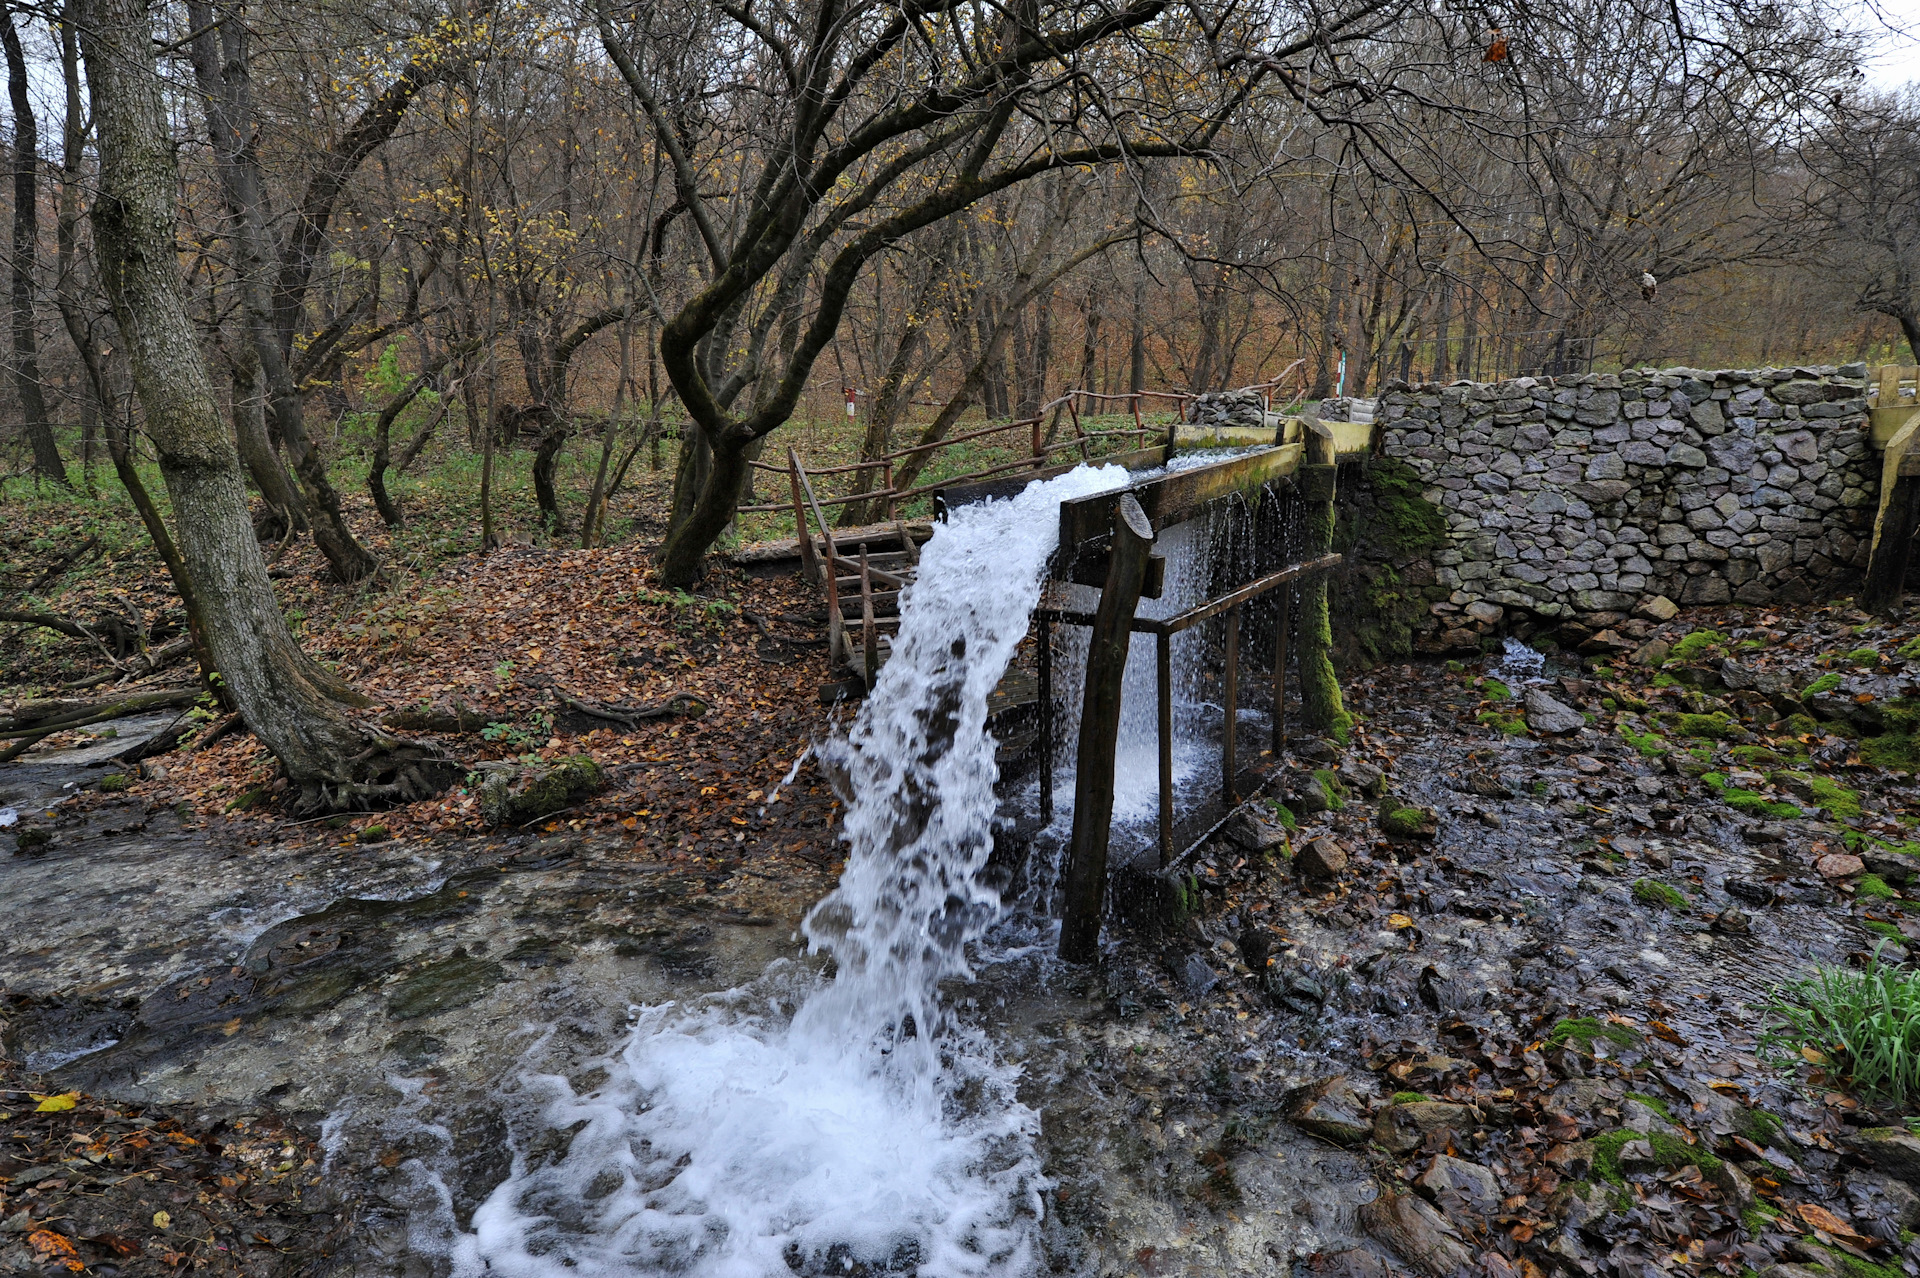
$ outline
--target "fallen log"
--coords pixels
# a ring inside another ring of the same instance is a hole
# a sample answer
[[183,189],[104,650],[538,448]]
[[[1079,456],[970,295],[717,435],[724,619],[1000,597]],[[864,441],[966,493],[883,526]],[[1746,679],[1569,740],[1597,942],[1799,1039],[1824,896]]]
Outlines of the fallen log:
[[568,707],[590,717],[623,726],[632,727],[642,722],[677,716],[698,717],[704,715],[710,707],[706,702],[688,693],[676,692],[663,701],[654,705],[635,707],[612,706],[583,700],[556,688],[555,696]]
[[198,689],[187,687],[133,693],[102,699],[48,699],[24,701],[15,706],[11,718],[0,722],[0,738],[15,736],[22,731],[41,731],[81,725],[82,721],[95,722],[148,710],[192,705],[200,695]]

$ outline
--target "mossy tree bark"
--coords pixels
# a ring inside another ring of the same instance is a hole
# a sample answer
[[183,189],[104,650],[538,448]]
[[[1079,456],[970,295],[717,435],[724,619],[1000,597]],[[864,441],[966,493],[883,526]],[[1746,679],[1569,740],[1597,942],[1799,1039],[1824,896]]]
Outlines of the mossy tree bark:
[[[1299,655],[1302,717],[1307,728],[1344,742],[1352,722],[1346,711],[1331,659],[1332,637],[1327,576],[1322,572],[1302,588]],[[1305,556],[1310,558],[1328,553],[1332,546],[1335,516],[1334,500],[1337,468],[1332,465],[1303,466],[1300,472],[1306,525]]]
[[211,656],[249,728],[277,757],[297,790],[300,810],[319,810],[425,797],[452,783],[458,766],[436,749],[362,728],[346,717],[340,702],[363,699],[307,659],[295,643],[275,597],[250,519],[239,458],[187,309],[175,248],[177,171],[154,56],[151,16],[141,0],[85,0],[77,6],[100,159],[99,189],[92,214],[103,278],[132,372],[134,386],[178,520],[180,556],[201,609]]

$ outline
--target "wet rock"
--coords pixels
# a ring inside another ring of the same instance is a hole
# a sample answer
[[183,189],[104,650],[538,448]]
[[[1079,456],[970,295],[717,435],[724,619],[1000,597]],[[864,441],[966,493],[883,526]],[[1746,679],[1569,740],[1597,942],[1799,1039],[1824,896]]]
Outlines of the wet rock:
[[1470,772],[1463,780],[1463,786],[1467,792],[1480,797],[1507,799],[1512,797],[1512,788],[1496,774],[1488,770],[1481,769]]
[[1203,997],[1219,984],[1220,977],[1199,954],[1192,954],[1186,958],[1180,970],[1183,985],[1190,996],[1196,998]]
[[1815,870],[1828,880],[1850,879],[1864,873],[1866,868],[1862,858],[1849,853],[1831,853],[1816,859]]
[[588,755],[577,755],[556,764],[525,765],[510,763],[482,763],[475,769],[483,774],[478,797],[483,818],[492,826],[518,825],[567,809],[606,787],[605,771]]
[[418,969],[401,980],[388,998],[388,1012],[397,1020],[413,1019],[464,1006],[476,1001],[506,977],[502,965],[468,954],[464,947],[456,947],[448,957]]
[[1623,637],[1613,629],[1602,629],[1592,634],[1578,645],[1579,651],[1591,654],[1621,652],[1630,650],[1638,646],[1631,640]]
[[1633,610],[1633,616],[1656,622],[1665,622],[1677,616],[1679,609],[1675,603],[1662,594],[1640,601]]
[[1827,1272],[1817,1267],[1793,1263],[1778,1263],[1760,1269],[1755,1278],[1833,1278]]
[[1372,764],[1361,760],[1349,760],[1341,765],[1339,774],[1345,784],[1370,798],[1378,799],[1384,795],[1386,788],[1386,780],[1384,770]]
[[1903,1128],[1886,1127],[1860,1130],[1846,1140],[1846,1145],[1884,1173],[1911,1186],[1920,1187],[1920,1139]]
[[1881,1173],[1858,1171],[1848,1176],[1847,1191],[1855,1219],[1881,1222],[1890,1228],[1879,1236],[1897,1239],[1900,1232],[1920,1229],[1920,1194],[1903,1181]]
[[1428,840],[1434,838],[1438,828],[1438,817],[1432,810],[1414,807],[1389,807],[1379,819],[1382,831],[1391,837]]
[[1744,835],[1749,842],[1764,843],[1785,843],[1792,837],[1792,831],[1781,822],[1767,822],[1748,827]]
[[1421,1192],[1444,1210],[1451,1212],[1463,1207],[1481,1215],[1490,1215],[1499,1205],[1501,1198],[1496,1177],[1488,1168],[1447,1155],[1436,1155],[1428,1170],[1413,1183]]
[[1872,845],[1866,845],[1859,854],[1867,871],[1877,875],[1890,884],[1899,887],[1908,886],[1920,873],[1920,865],[1912,858],[1902,854],[1892,853]]
[[1384,1258],[1364,1248],[1353,1249],[1316,1257],[1313,1272],[1320,1278],[1395,1278],[1395,1270]]
[[1374,1115],[1373,1138],[1385,1148],[1395,1153],[1408,1153],[1420,1146],[1429,1133],[1444,1128],[1463,1130],[1471,1124],[1472,1112],[1464,1105],[1435,1101],[1393,1103]]
[[1322,836],[1307,843],[1295,857],[1295,865],[1302,876],[1310,880],[1330,881],[1348,868],[1349,859],[1345,848],[1331,836]]
[[1251,809],[1242,809],[1231,817],[1222,828],[1222,833],[1242,850],[1257,855],[1264,855],[1287,841],[1287,833],[1284,826]]
[[1379,1197],[1360,1208],[1362,1224],[1372,1236],[1393,1249],[1408,1263],[1436,1278],[1445,1278],[1469,1266],[1474,1254],[1457,1229],[1437,1210],[1415,1195],[1402,1193],[1383,1185]]
[[1665,662],[1671,650],[1671,646],[1663,639],[1653,639],[1635,650],[1630,659],[1635,664],[1647,667],[1658,667]]
[[1340,748],[1333,742],[1323,738],[1308,738],[1293,747],[1295,755],[1301,758],[1320,763],[1334,763],[1340,759]]
[[1714,931],[1730,935],[1746,935],[1752,931],[1752,922],[1750,916],[1736,906],[1729,906],[1716,917],[1712,925]]
[[1346,1076],[1340,1075],[1316,1086],[1296,1104],[1290,1114],[1291,1121],[1301,1129],[1337,1145],[1354,1146],[1362,1144],[1372,1135],[1373,1125],[1363,1102]]
[[1534,731],[1551,735],[1563,735],[1578,731],[1587,725],[1583,715],[1553,698],[1541,689],[1534,688],[1527,691],[1524,700],[1525,716],[1528,727]]

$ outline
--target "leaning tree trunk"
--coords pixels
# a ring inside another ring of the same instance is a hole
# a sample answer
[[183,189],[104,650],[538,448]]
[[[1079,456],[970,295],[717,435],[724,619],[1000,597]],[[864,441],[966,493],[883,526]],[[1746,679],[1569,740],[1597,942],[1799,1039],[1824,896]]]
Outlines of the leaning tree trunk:
[[102,275],[133,374],[134,386],[178,520],[180,553],[203,609],[209,649],[250,730],[276,755],[298,792],[297,807],[310,811],[426,797],[450,785],[458,769],[435,749],[362,728],[346,717],[337,701],[350,694],[306,659],[293,640],[272,589],[250,521],[240,463],[186,306],[175,250],[177,173],[154,60],[151,21],[142,0],[84,0],[78,7],[100,158],[99,191],[92,213]]
[[38,255],[37,167],[37,125],[28,93],[28,77],[23,50],[10,8],[0,8],[0,42],[4,47],[15,128],[11,292],[15,380],[26,432],[32,447],[35,473],[66,486],[70,483],[48,418],[39,369],[34,307],[34,276]]

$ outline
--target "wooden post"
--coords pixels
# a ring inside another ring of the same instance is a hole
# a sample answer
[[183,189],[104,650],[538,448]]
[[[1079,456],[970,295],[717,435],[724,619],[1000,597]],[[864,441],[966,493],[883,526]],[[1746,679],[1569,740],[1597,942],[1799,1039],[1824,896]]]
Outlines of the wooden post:
[[1226,620],[1223,687],[1225,715],[1222,743],[1223,799],[1229,807],[1236,805],[1238,677],[1240,619],[1241,609],[1237,606],[1227,611]]
[[883,507],[885,520],[889,522],[893,521],[895,517],[895,500],[893,494],[894,483],[893,476],[893,463],[891,459],[886,459],[883,464],[883,473],[882,480],[883,490],[888,494],[885,498]]
[[863,542],[859,547],[860,584],[862,608],[863,666],[862,676],[867,689],[870,693],[876,681],[878,666],[876,622],[873,603],[867,544]]
[[1282,586],[1276,593],[1275,642],[1272,677],[1272,703],[1271,750],[1273,761],[1277,765],[1283,756],[1286,745],[1285,712],[1285,670],[1288,657],[1288,632],[1291,622],[1291,586]]
[[1164,868],[1172,860],[1175,810],[1173,767],[1174,730],[1173,725],[1170,651],[1172,635],[1163,631],[1156,636],[1156,674],[1159,804],[1158,823],[1160,866]]
[[1031,450],[1033,458],[1033,464],[1036,469],[1044,466],[1046,454],[1043,439],[1041,418],[1037,417],[1031,421]]
[[808,525],[801,489],[801,466],[796,450],[789,447],[789,474],[792,502],[794,510],[795,529],[804,577],[818,585],[820,574],[820,564]]
[[1107,852],[1114,798],[1115,758],[1131,623],[1143,584],[1154,531],[1133,495],[1123,494],[1115,511],[1109,572],[1094,619],[1087,663],[1078,749],[1073,824],[1067,864],[1060,956],[1068,962],[1089,962],[1097,957],[1106,875]]
[[1036,656],[1039,712],[1040,760],[1040,810],[1043,823],[1050,825],[1054,814],[1053,792],[1054,786],[1054,731],[1051,645],[1052,641],[1053,622],[1051,616],[1043,616],[1039,623]]
[[1861,609],[1872,614],[1886,614],[1900,601],[1908,566],[1912,541],[1920,518],[1920,456],[1914,449],[1916,431],[1920,431],[1920,416],[1902,426],[1888,442],[1883,457],[1880,499],[1870,558],[1860,598]]

